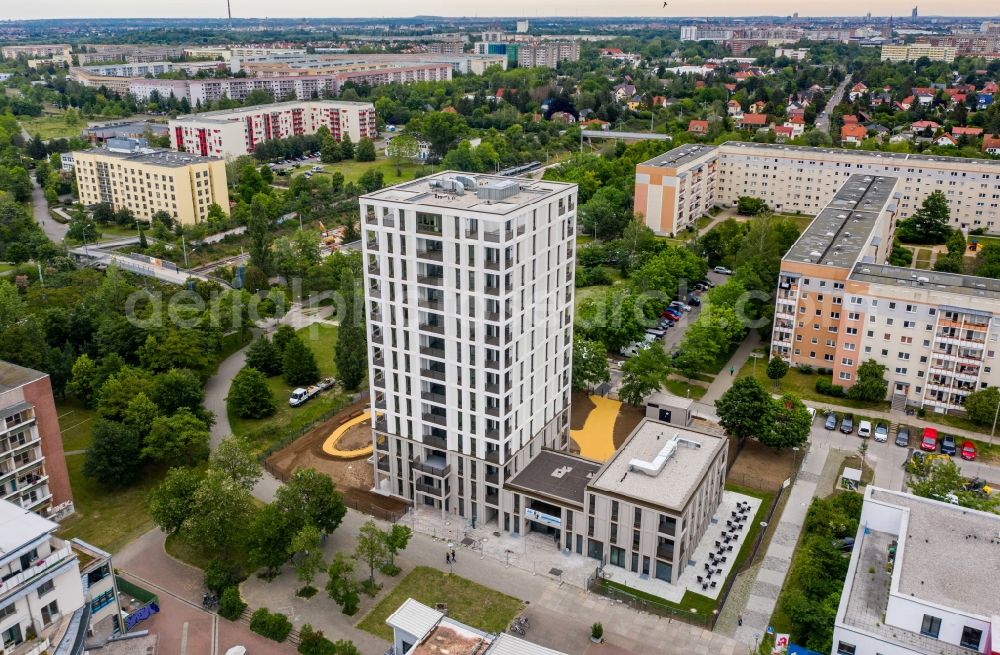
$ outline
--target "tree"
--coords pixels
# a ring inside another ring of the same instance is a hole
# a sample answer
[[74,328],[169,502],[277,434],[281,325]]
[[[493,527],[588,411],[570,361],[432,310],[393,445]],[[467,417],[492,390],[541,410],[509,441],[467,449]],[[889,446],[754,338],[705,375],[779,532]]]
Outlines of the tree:
[[459,114],[435,111],[426,113],[411,120],[407,127],[420,134],[429,141],[432,151],[439,157],[443,158],[457,138],[463,134],[467,127],[465,119]]
[[670,359],[658,342],[653,344],[641,350],[622,365],[623,381],[619,394],[620,398],[631,405],[640,406],[648,395],[658,390],[665,381],[670,367]]
[[781,357],[773,357],[768,361],[767,372],[767,377],[774,382],[774,386],[777,387],[779,381],[787,374],[789,367],[787,363]]
[[241,418],[263,418],[274,414],[276,410],[276,405],[274,397],[266,378],[263,373],[253,368],[245,367],[233,378],[227,398],[228,409]]
[[247,350],[246,357],[246,366],[259,370],[268,377],[276,376],[282,372],[282,359],[281,354],[270,338],[266,336],[261,336],[252,343]]
[[270,503],[262,508],[255,516],[248,529],[246,540],[248,554],[255,565],[266,568],[265,577],[272,578],[289,558],[292,535],[295,534],[290,527],[287,513],[276,503]]
[[356,584],[352,578],[352,574],[354,570],[354,563],[346,553],[338,552],[331,563],[328,572],[327,590],[329,597],[340,605],[344,614],[351,615],[357,613],[359,598]]
[[1000,387],[989,387],[968,394],[963,405],[969,419],[974,423],[981,426],[991,425],[997,416],[997,410],[1000,403]]
[[282,376],[289,385],[305,385],[312,384],[319,380],[320,375],[314,352],[297,336],[286,344],[283,354]]
[[368,565],[370,570],[369,583],[374,585],[374,573],[376,566],[388,555],[384,533],[373,520],[368,520],[358,531],[355,557]]
[[91,443],[86,452],[83,470],[85,476],[94,479],[105,487],[126,487],[139,478],[142,470],[138,464],[142,453],[142,436],[133,430],[120,423],[99,418],[93,426]]
[[155,462],[178,464],[192,466],[208,458],[210,437],[208,426],[187,408],[182,408],[170,416],[160,416],[155,419],[142,451],[143,456]]
[[934,191],[925,198],[920,207],[911,217],[900,221],[897,226],[897,235],[901,241],[906,243],[925,244],[937,244],[944,243],[952,231],[950,224],[950,211],[946,197],[942,191]]
[[581,334],[574,334],[572,369],[572,379],[574,389],[590,389],[599,384],[606,382],[610,379],[609,368],[606,350],[601,342],[586,339]]
[[79,356],[73,364],[70,381],[67,387],[67,391],[78,399],[84,407],[90,409],[95,406],[98,388],[101,381],[98,372],[97,364],[85,353]]
[[767,391],[755,377],[744,377],[736,380],[732,385],[715,403],[716,412],[719,417],[719,422],[728,435],[741,441],[770,432],[775,406],[774,402]]
[[639,298],[631,290],[618,288],[609,290],[602,296],[593,296],[583,301],[577,312],[577,328],[585,338],[602,342],[608,352],[618,351],[644,336],[644,318]]
[[388,565],[391,570],[398,570],[393,561],[396,555],[407,547],[409,541],[413,534],[411,528],[400,524],[393,524],[387,532],[384,532],[386,551],[389,557]]
[[322,536],[319,529],[308,523],[292,538],[290,550],[294,555],[293,565],[298,579],[304,584],[306,588],[310,588],[311,584],[317,573],[325,568],[325,563],[320,545]]
[[739,196],[737,204],[737,214],[747,216],[756,216],[768,212],[769,208],[765,201],[759,198],[748,196]]
[[848,398],[865,401],[880,401],[885,399],[888,391],[888,384],[884,378],[886,367],[872,359],[868,359],[859,366],[857,372],[857,382],[846,391]]
[[295,329],[288,325],[280,325],[273,334],[272,341],[279,354],[283,356],[285,347],[290,340],[297,337]]
[[254,510],[253,499],[249,490],[220,470],[210,468],[192,496],[191,512],[184,522],[182,528],[189,540],[211,553],[218,553],[226,557],[231,549],[242,536],[253,517]]
[[153,391],[151,398],[164,414],[171,414],[181,409],[187,409],[197,413],[201,408],[204,397],[202,384],[197,375],[187,369],[171,369],[156,376]]
[[358,299],[354,276],[350,270],[344,270],[341,274],[338,290],[343,300],[343,315],[338,317],[340,321],[335,357],[337,372],[343,388],[347,390],[354,390],[358,388],[365,377],[367,366],[367,350],[365,330],[363,320],[359,315],[361,308],[358,304]]
[[365,193],[370,193],[384,187],[384,179],[382,171],[378,169],[370,168],[362,174],[357,183]]
[[98,238],[98,230],[96,225],[92,219],[81,209],[73,214],[68,224],[67,237],[75,241],[80,242],[92,243]]
[[320,150],[320,160],[324,163],[335,163],[342,160],[341,150],[338,144],[333,138],[332,136],[327,136],[322,139]]
[[780,399],[773,401],[775,406],[770,423],[770,430],[764,430],[759,433],[758,440],[765,445],[777,449],[802,446],[808,439],[811,427],[812,417],[803,403],[794,396],[787,394]]
[[262,476],[262,469],[250,445],[241,437],[232,436],[225,439],[217,446],[210,459],[210,468],[217,470],[236,482],[240,486],[251,491]]
[[125,409],[122,419],[123,423],[128,427],[134,430],[141,435],[148,435],[152,429],[154,421],[160,416],[160,411],[156,404],[143,392],[139,392],[131,399]]
[[250,258],[250,265],[258,268],[266,274],[271,271],[270,245],[273,239],[273,227],[272,223],[273,199],[263,193],[259,193],[253,197],[246,227],[246,233],[249,243],[248,247]]
[[387,146],[387,153],[395,168],[397,177],[400,176],[402,164],[412,160],[418,156],[419,152],[419,143],[416,138],[411,135],[403,133],[390,140]]
[[931,460],[924,458],[921,463],[911,460],[908,466],[908,484],[914,495],[957,504],[963,507],[990,512],[997,512],[1000,507],[1000,494],[989,495],[972,489],[966,490],[967,483],[961,474],[959,466],[950,460]]
[[344,133],[339,144],[339,148],[341,159],[352,159],[354,156],[354,145],[349,134]]
[[191,514],[194,494],[201,482],[204,474],[196,469],[178,467],[170,469],[162,482],[150,493],[149,504],[151,518],[156,525],[169,535],[179,531],[187,517]]
[[307,524],[316,526],[323,534],[332,534],[341,523],[346,513],[346,507],[340,494],[329,476],[318,472],[314,469],[298,469],[284,486],[278,487],[274,503],[284,511],[288,518],[289,525],[293,531],[297,531]]
[[376,158],[376,154],[373,142],[365,136],[359,142],[354,154],[356,162],[368,162],[375,161]]

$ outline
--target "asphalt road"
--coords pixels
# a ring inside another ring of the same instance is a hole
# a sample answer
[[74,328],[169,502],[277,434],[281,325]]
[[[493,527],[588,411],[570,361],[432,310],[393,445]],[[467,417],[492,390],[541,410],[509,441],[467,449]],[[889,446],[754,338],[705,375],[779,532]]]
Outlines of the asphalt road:
[[32,191],[32,201],[33,215],[35,220],[42,228],[51,241],[57,244],[62,243],[68,230],[68,225],[53,220],[49,215],[48,203],[41,187],[32,179],[33,190]]
[[848,84],[851,82],[852,77],[849,73],[839,86],[835,90],[822,113],[816,117],[815,128],[829,133],[830,129],[830,116],[834,108],[841,102]]

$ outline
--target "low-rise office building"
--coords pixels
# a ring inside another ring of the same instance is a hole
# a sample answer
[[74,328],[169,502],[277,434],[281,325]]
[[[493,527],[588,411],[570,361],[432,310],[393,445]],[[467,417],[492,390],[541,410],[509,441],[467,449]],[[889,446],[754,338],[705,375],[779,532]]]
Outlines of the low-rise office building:
[[287,102],[187,115],[169,121],[169,131],[172,149],[203,155],[231,158],[252,153],[258,143],[268,140],[286,138],[295,135],[315,134],[321,126],[327,127],[335,141],[341,141],[346,136],[356,143],[363,138],[375,138],[377,134],[375,110],[371,103],[327,100]]
[[0,500],[57,520],[73,512],[73,500],[50,379],[47,374],[0,360]]
[[564,549],[633,573],[676,584],[720,503],[724,487],[727,457],[726,437],[647,419],[643,419],[612,457],[603,464],[564,452],[544,449],[503,486],[503,529],[514,534],[541,533],[550,535]]
[[1000,161],[994,160],[770,144],[728,142],[718,146],[691,144],[680,146],[636,166],[635,211],[643,215],[648,226],[660,235],[676,234],[713,206],[735,207],[740,196],[760,197],[775,211],[817,215],[852,174],[899,177],[898,209],[902,218],[912,215],[931,192],[939,190],[946,195],[951,212],[952,227],[964,230],[982,228],[988,233],[1000,233]]
[[165,211],[183,225],[191,225],[206,220],[211,204],[217,204],[228,214],[229,202],[225,161],[218,157],[207,157],[161,149],[141,149],[137,151],[119,151],[105,148],[73,152],[73,160],[80,200],[85,206],[109,202],[115,209],[128,208],[138,219],[148,221],[159,211]]
[[960,655],[969,653],[1000,654],[997,636],[1000,632],[1000,590],[991,574],[1000,569],[1000,515],[968,509],[947,503],[868,486],[834,627],[832,652],[836,655]]

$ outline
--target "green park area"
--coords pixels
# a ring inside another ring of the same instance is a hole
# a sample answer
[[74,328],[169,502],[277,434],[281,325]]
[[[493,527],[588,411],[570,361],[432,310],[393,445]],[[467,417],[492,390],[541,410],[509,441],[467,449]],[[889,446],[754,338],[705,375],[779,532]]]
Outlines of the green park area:
[[420,565],[411,572],[363,618],[357,627],[390,642],[393,637],[392,629],[385,623],[386,619],[408,599],[412,598],[432,608],[440,604],[446,605],[448,617],[489,633],[502,633],[522,610],[523,604],[520,600],[493,590],[458,576]]
[[86,122],[80,119],[71,124],[67,119],[65,112],[46,112],[39,116],[22,116],[17,119],[22,127],[32,136],[39,135],[43,140],[78,137],[82,128],[86,126]]
[[[398,167],[399,175],[397,175],[397,166],[387,159],[380,158],[370,162],[361,162],[349,160],[331,164],[320,164],[326,173],[340,172],[344,177],[344,181],[357,183],[364,174],[370,170],[376,170],[381,172],[383,176],[383,182],[387,186],[414,179],[415,173],[422,171],[430,172],[433,168],[416,162],[405,162]],[[306,173],[311,167],[303,166],[291,173],[292,177]]]

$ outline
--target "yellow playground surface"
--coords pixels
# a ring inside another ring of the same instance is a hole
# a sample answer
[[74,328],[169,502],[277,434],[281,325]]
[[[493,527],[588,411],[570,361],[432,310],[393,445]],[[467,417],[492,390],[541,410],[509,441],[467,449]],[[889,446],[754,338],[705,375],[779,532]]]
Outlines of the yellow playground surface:
[[580,448],[580,454],[584,457],[602,462],[607,460],[615,453],[614,438],[615,425],[621,406],[621,402],[600,396],[589,396],[595,407],[588,415],[581,430],[571,430],[571,436]]
[[334,430],[325,441],[323,445],[323,452],[339,459],[355,459],[370,455],[373,451],[373,447],[370,443],[363,448],[347,451],[337,448],[337,443],[351,427],[370,420],[371,414],[370,410],[365,410],[361,414],[354,418],[345,422]]

